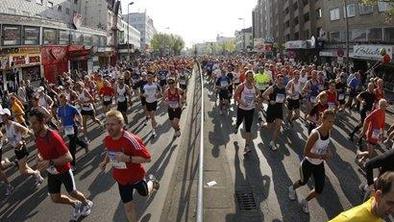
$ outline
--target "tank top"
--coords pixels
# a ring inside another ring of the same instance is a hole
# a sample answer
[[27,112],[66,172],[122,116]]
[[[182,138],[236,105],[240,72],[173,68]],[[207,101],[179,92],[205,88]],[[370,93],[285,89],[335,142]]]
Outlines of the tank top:
[[251,110],[255,108],[256,89],[254,86],[252,88],[248,88],[245,83],[244,85],[243,83],[243,89],[241,93],[240,99],[247,105],[245,106],[244,106],[240,104],[239,107],[240,109],[245,110]]
[[[292,79],[291,85],[292,83],[292,86],[290,86],[290,89],[289,91],[293,94],[289,95],[289,98],[293,100],[298,100],[300,98],[301,90],[301,84],[299,80],[296,84]],[[291,90],[292,88],[293,87],[294,87],[294,91]]]
[[88,102],[90,99],[84,94],[87,92],[83,91],[82,92],[79,96],[79,100],[83,103],[82,108],[82,110],[86,111],[90,111],[93,110],[93,107],[91,103],[87,104],[84,102]]
[[[314,154],[321,155],[323,155],[327,153],[328,151],[328,146],[330,142],[330,136],[328,135],[326,139],[322,139],[320,133],[317,129],[313,129],[311,132],[311,135],[317,132],[318,134],[318,139],[313,146],[310,152]],[[309,162],[315,165],[318,165],[325,161],[324,160],[307,157],[305,157]]]
[[282,105],[285,101],[286,94],[285,89],[286,88],[280,88],[276,85],[274,85],[273,88],[273,93],[269,96],[270,100],[271,101],[275,101],[275,105]]
[[167,96],[168,102],[168,106],[173,109],[179,108],[180,99],[180,95],[179,94],[178,89],[175,89],[175,93],[172,93],[171,90],[168,90],[168,94]]
[[151,83],[153,84],[148,83],[144,85],[143,90],[144,88],[144,93],[146,100],[146,102],[151,103],[156,102],[157,100],[156,94],[158,89],[158,87],[156,83]]
[[6,136],[11,145],[15,148],[19,143],[21,140],[22,142],[22,136],[16,129],[15,122],[11,121],[10,125],[5,124],[6,134]]
[[126,85],[124,85],[122,89],[117,86],[117,101],[120,102],[125,102],[126,100]]
[[327,99],[328,109],[335,109],[336,105],[336,101],[337,95],[336,97],[336,92],[331,92],[327,90],[326,92],[327,94]]
[[320,87],[318,81],[316,81],[316,85],[315,83],[314,85],[312,80],[310,80],[310,91],[311,89],[310,96],[310,102],[314,103],[316,102],[316,98],[320,91]]

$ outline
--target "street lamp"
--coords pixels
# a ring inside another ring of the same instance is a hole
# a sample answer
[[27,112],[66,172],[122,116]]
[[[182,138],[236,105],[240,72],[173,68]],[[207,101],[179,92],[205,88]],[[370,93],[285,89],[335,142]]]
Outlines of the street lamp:
[[130,6],[134,4],[134,2],[130,2],[128,5],[128,16],[127,21],[128,19],[127,23],[128,27],[127,25],[127,40],[128,54],[128,58],[130,61],[130,41],[129,43],[130,35],[129,31],[130,23],[130,10],[129,12]]
[[245,22],[245,18],[238,18],[238,20],[242,20],[243,22],[243,30],[241,29],[242,34],[243,32],[243,47],[242,47],[244,51],[246,48],[245,31],[246,27]]

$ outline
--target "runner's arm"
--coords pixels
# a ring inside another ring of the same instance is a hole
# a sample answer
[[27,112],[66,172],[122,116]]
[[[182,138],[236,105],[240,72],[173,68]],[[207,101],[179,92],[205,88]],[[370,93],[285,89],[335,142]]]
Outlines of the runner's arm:
[[273,86],[271,86],[265,91],[264,92],[262,95],[263,100],[269,100],[269,96],[273,93]]
[[381,155],[375,157],[367,161],[365,165],[366,171],[367,182],[368,186],[370,186],[374,184],[373,169],[379,168],[387,164],[390,159],[391,158],[389,157],[394,155],[394,151],[393,150],[390,152],[386,152]]

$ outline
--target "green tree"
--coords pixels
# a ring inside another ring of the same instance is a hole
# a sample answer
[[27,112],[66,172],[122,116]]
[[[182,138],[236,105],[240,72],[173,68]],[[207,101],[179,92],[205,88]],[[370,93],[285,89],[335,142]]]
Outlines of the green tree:
[[151,42],[151,46],[153,50],[153,52],[159,54],[160,56],[169,55],[179,55],[182,49],[184,48],[185,44],[182,38],[179,36],[171,34],[161,33],[156,33],[152,38]]

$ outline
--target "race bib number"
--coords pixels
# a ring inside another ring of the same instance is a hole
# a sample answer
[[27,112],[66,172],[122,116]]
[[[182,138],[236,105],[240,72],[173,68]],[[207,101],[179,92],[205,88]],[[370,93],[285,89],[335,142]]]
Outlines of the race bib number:
[[312,103],[316,103],[316,97],[315,96],[311,96],[310,99],[311,104]]
[[53,174],[51,175],[55,175],[59,174],[58,170],[53,166],[51,166],[46,169],[48,173]]
[[220,83],[221,87],[227,87],[228,86],[228,82],[226,81],[221,81]]
[[126,97],[124,96],[119,96],[118,98],[118,102],[124,102],[126,99]]
[[107,102],[111,101],[111,97],[109,96],[104,96],[104,101]]
[[186,85],[186,80],[181,80],[179,81],[181,85]]
[[254,96],[246,96],[245,95],[244,100],[247,106],[251,106],[253,104],[255,99]]
[[372,139],[374,139],[379,140],[382,134],[382,130],[380,129],[373,129],[372,134]]
[[266,84],[261,83],[257,83],[256,86],[256,88],[260,90],[264,90],[266,86]]
[[75,134],[74,129],[74,127],[72,126],[65,126],[64,131],[65,131],[65,135],[67,136],[70,135],[74,135]]
[[116,154],[119,152],[108,152],[108,156],[110,160],[112,167],[118,169],[127,169],[126,163],[124,162],[120,162],[116,160]]
[[339,100],[344,100],[345,99],[345,95],[343,94],[339,94],[338,99]]
[[285,95],[283,94],[277,94],[276,97],[275,102],[278,103],[283,103],[285,99]]
[[175,108],[173,109],[180,107],[178,105],[178,101],[169,101],[168,103],[170,108]]

